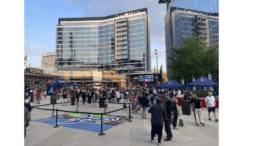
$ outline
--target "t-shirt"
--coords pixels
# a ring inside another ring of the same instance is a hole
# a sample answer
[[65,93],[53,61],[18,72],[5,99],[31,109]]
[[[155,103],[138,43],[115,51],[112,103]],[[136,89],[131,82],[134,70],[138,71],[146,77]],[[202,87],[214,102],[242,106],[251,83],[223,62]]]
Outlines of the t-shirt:
[[195,100],[193,101],[194,105],[194,108],[201,108],[200,101],[198,98],[197,100]]
[[208,101],[208,107],[214,107],[215,106],[214,102],[215,100],[214,96],[209,97],[208,95],[205,100],[207,103]]
[[179,89],[178,92],[179,96],[181,93],[181,91]]
[[136,101],[136,97],[134,95],[132,98],[133,103],[134,102]]
[[156,90],[153,90],[153,94],[157,94]]
[[117,96],[115,97],[120,98],[120,94],[117,90],[116,95]]
[[37,99],[38,98],[40,98],[40,93],[38,91],[36,94]]
[[142,104],[142,98],[144,97],[140,96],[138,98],[139,104]]

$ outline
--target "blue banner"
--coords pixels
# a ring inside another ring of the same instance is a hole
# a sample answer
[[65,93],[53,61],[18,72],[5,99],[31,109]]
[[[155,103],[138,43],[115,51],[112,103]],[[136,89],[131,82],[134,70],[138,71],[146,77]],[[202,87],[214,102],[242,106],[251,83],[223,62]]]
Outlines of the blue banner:
[[47,95],[55,95],[54,92],[55,90],[56,92],[57,85],[55,84],[49,83],[51,84],[47,84]]

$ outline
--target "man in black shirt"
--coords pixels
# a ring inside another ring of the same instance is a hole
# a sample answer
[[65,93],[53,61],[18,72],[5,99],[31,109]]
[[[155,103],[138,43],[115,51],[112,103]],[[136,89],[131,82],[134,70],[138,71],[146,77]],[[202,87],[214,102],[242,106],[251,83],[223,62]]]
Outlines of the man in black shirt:
[[172,134],[171,130],[170,125],[172,114],[171,110],[172,112],[171,106],[172,108],[172,104],[171,100],[167,100],[169,101],[166,101],[166,107],[165,107],[167,115],[166,117],[165,124],[165,131],[167,134],[167,138],[163,141],[171,141],[172,135]]
[[196,122],[195,109],[193,107],[194,100],[193,97],[190,101],[190,105],[193,111],[194,115],[194,118]]

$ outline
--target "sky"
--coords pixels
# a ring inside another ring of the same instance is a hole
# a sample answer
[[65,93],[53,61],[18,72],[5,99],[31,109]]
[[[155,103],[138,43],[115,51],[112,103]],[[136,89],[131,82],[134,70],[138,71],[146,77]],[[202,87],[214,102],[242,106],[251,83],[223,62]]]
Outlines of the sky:
[[166,71],[165,62],[165,54],[164,21],[164,17],[166,13],[166,4],[158,4],[158,0],[25,0],[24,3],[24,56],[27,55],[27,59],[28,61],[27,66],[31,65],[31,67],[41,67],[41,53],[51,51],[55,51],[55,45],[56,26],[58,22],[58,18],[88,17],[101,17],[123,12],[130,11],[143,8],[148,8],[148,13],[151,19],[151,24],[150,28],[151,34],[151,54],[152,56],[151,65],[153,69],[156,64],[156,57],[154,54],[154,49],[158,49],[158,66],[163,65],[163,70]]

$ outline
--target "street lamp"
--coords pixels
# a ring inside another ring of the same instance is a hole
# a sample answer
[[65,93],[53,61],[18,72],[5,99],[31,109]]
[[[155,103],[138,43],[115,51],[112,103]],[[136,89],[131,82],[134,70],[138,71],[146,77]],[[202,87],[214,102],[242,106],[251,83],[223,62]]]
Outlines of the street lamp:
[[158,84],[158,58],[157,53],[158,55],[157,50],[158,49],[154,49],[156,57],[157,63],[157,76],[156,87]]

